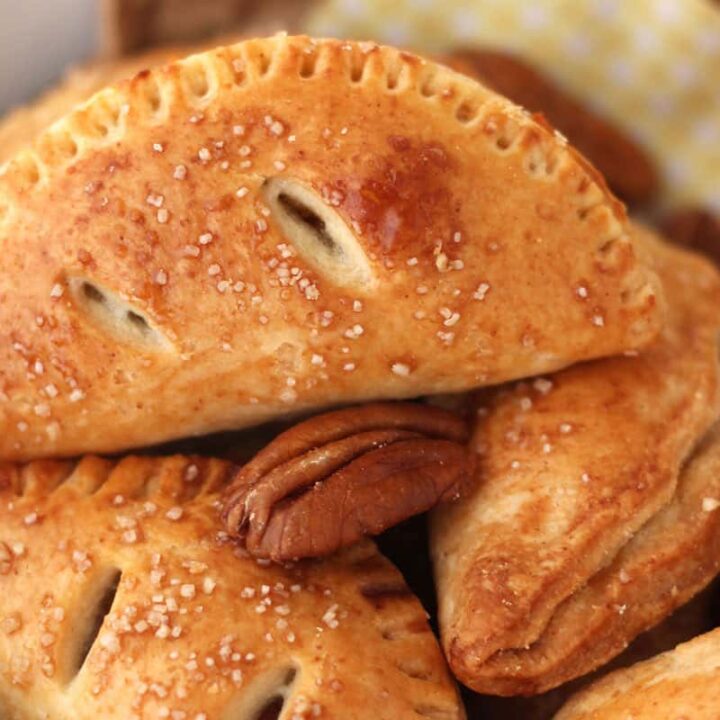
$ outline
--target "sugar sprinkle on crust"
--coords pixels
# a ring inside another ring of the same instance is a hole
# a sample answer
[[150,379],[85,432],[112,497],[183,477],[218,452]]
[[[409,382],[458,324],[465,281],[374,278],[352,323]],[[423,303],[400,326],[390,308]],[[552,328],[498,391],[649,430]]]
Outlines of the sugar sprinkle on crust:
[[[56,717],[68,713],[116,718],[153,717],[221,719],[232,705],[236,718],[251,718],[280,694],[289,717],[345,717],[347,707],[361,707],[376,718],[428,716],[462,720],[465,713],[422,609],[397,572],[368,541],[322,562],[279,566],[260,563],[244,555],[218,531],[216,500],[234,468],[227,461],[176,456],[165,458],[129,457],[117,462],[87,456],[78,462],[39,461],[25,466],[0,465],[0,583],[4,591],[0,617],[0,703],[11,711]],[[135,542],[126,543],[125,534],[135,533]],[[36,515],[37,522],[25,523],[27,516]]]
[[[554,370],[576,361],[643,347],[659,330],[661,295],[655,275],[636,255],[623,210],[590,165],[524,111],[470,79],[408,53],[372,44],[278,36],[248,41],[196,55],[105,89],[53,126],[3,167],[0,179],[0,239],[7,257],[0,275],[0,320],[0,390],[9,400],[0,406],[0,457],[17,459],[119,449],[189,434],[254,424],[282,413],[372,396],[379,397],[454,391]],[[413,372],[406,376],[392,370],[398,355]],[[27,371],[38,362],[45,367],[42,380]],[[88,423],[104,429],[89,443]],[[41,391],[50,383],[58,390],[52,398]],[[113,409],[120,401],[125,409],[119,422]]]

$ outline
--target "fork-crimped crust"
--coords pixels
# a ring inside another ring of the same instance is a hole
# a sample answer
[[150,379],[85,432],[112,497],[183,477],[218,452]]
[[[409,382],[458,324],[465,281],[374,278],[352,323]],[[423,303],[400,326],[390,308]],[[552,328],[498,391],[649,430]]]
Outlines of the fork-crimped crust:
[[335,403],[458,390],[553,370],[579,360],[643,346],[656,334],[660,322],[658,278],[636,255],[623,210],[596,172],[552,130],[471,79],[413,55],[377,45],[279,36],[216,49],[135,77],[103,91],[50,128],[6,165],[0,181],[0,239],[4,258],[0,278],[0,458],[17,459],[116,450],[185,435],[250,425],[286,413]]

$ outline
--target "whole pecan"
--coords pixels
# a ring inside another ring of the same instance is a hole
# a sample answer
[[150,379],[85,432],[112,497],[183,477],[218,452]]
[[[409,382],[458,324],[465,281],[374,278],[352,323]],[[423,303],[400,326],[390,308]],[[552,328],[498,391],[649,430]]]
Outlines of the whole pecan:
[[302,422],[277,437],[237,473],[228,490],[222,516],[229,533],[242,541],[252,556],[280,561],[326,555],[367,535],[377,534],[411,516],[426,511],[438,503],[458,498],[472,475],[472,456],[467,449],[468,429],[465,422],[453,413],[427,405],[404,403],[378,403],[329,412]]

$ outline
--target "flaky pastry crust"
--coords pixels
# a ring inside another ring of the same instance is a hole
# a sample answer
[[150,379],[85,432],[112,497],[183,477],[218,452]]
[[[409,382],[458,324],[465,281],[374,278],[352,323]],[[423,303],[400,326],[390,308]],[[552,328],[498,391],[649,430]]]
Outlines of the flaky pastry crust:
[[720,628],[679,646],[650,660],[613,673],[580,692],[555,716],[555,720],[666,720],[685,718],[693,720],[716,720],[720,704]]
[[0,239],[5,249],[0,287],[0,457],[15,459],[115,450],[182,436],[251,425],[276,416],[335,403],[453,391],[558,369],[573,362],[642,346],[655,336],[660,322],[658,278],[637,256],[622,209],[597,174],[564,140],[514,105],[466,77],[414,55],[375,45],[279,36],[217,49],[138,76],[104,91],[59,122],[8,163],[0,180]]
[[176,456],[163,458],[131,457],[115,462],[87,456],[78,463],[49,461],[0,468],[0,711],[4,720],[52,720],[176,718],[186,720],[353,718],[461,719],[465,715],[423,610],[398,573],[368,541],[323,561],[284,567],[255,562],[218,532],[217,497],[235,468],[221,460]]
[[[670,304],[668,324],[659,342],[639,357],[609,359],[572,368],[552,377],[488,393],[480,399],[474,442],[478,454],[477,490],[469,499],[436,512],[432,547],[438,586],[441,635],[452,668],[463,682],[484,693],[504,695],[540,693],[596,668],[620,652],[640,632],[652,626],[707,583],[718,570],[712,549],[718,546],[720,529],[680,493],[674,498],[679,476],[683,485],[691,482],[690,470],[680,471],[720,413],[717,336],[720,325],[720,280],[714,268],[701,258],[664,244],[638,228],[666,287]],[[698,492],[715,491],[717,472],[704,466],[694,481]]]

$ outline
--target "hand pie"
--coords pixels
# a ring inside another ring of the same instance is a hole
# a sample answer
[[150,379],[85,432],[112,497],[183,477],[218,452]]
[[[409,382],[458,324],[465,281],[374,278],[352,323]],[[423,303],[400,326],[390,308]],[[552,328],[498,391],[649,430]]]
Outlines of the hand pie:
[[[494,391],[481,399],[474,441],[478,454],[478,487],[468,500],[436,512],[432,548],[438,586],[441,635],[452,668],[462,681],[480,692],[503,695],[540,693],[594,669],[621,651],[638,633],[651,626],[711,579],[719,563],[711,557],[720,540],[715,522],[693,529],[705,516],[687,498],[693,483],[699,496],[716,486],[719,474],[702,454],[682,468],[720,413],[716,340],[720,323],[720,281],[715,270],[705,260],[655,240],[638,230],[663,280],[669,300],[669,322],[660,340],[641,356],[609,359],[571,368],[553,377]],[[704,538],[695,548],[689,537]]]
[[655,336],[661,320],[658,278],[637,256],[621,206],[606,189],[599,175],[558,136],[515,106],[470,79],[406,53],[373,45],[280,37],[221,48],[139,76],[96,95],[9,162],[0,181],[0,239],[6,248],[0,278],[0,458],[13,459],[113,450],[258,423],[277,416],[337,403],[455,391],[557,369],[576,361],[643,346]]
[[653,659],[613,673],[597,682],[577,695],[555,716],[555,720],[678,720],[684,718],[691,720],[716,720],[720,704],[720,628],[697,638]]
[[216,498],[234,468],[225,461],[174,456],[165,458],[127,458],[116,463],[88,456],[77,463],[44,460],[24,467],[5,465],[0,470],[0,714],[3,720],[181,718],[188,720],[268,720],[278,718],[402,718],[460,720],[465,714],[422,609],[398,573],[367,541],[324,561],[284,567],[259,563],[241,554],[218,530]]
[[716,426],[686,463],[679,477],[677,491],[669,504],[665,506],[633,536],[611,561],[588,580],[586,584],[558,605],[539,638],[528,648],[506,649],[488,660],[483,671],[489,683],[505,692],[528,691],[535,686],[542,691],[601,667],[620,653],[640,634],[650,629],[708,585],[720,571],[720,459],[720,427]]

